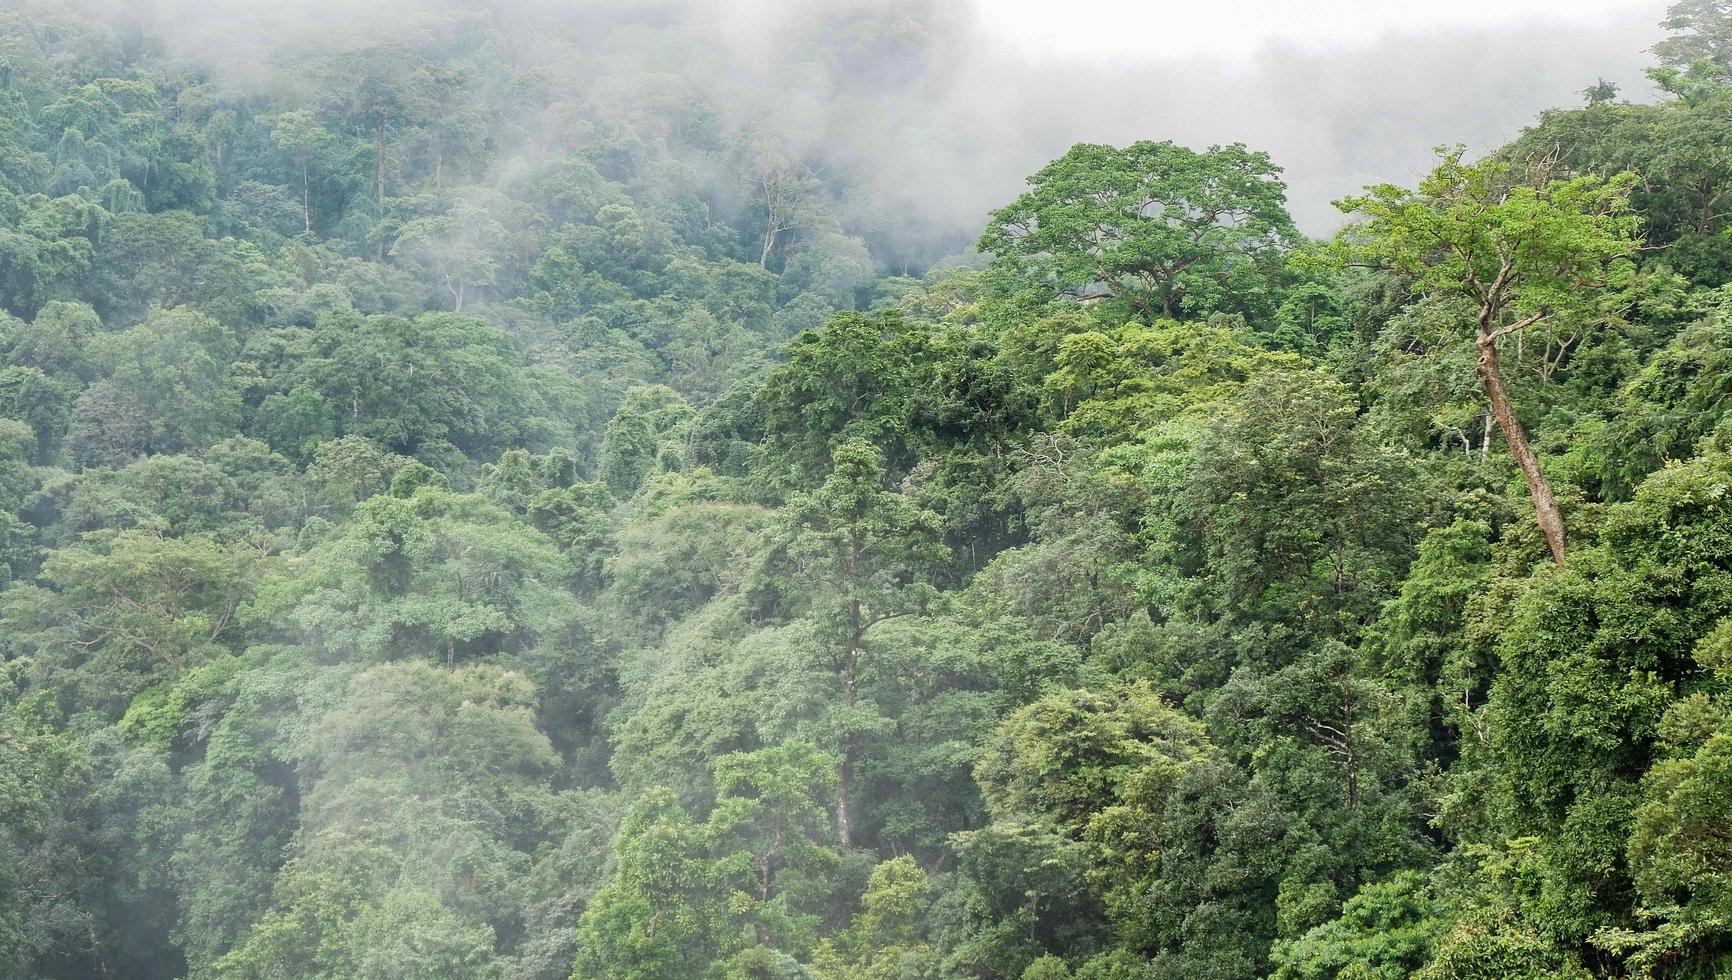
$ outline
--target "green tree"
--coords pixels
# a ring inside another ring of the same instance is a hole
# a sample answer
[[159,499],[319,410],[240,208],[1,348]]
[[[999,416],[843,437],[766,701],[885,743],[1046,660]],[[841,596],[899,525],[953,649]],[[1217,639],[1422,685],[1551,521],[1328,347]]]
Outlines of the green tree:
[[441,284],[451,298],[453,311],[462,313],[469,297],[497,282],[499,261],[496,254],[506,245],[507,230],[483,209],[466,202],[459,202],[444,214],[407,221],[398,232],[389,253],[420,269]]
[[1732,80],[1732,12],[1722,0],[1678,0],[1668,7],[1661,25],[1671,34],[1652,48],[1662,68],[1657,74],[1663,83],[1675,79],[1678,73],[1696,70],[1697,74],[1710,73],[1719,81]]
[[565,634],[575,613],[573,597],[565,590],[570,568],[556,546],[538,532],[478,498],[427,487],[409,497],[375,496],[358,505],[344,532],[316,548],[303,578],[281,582],[268,600],[270,613],[283,615],[289,632],[332,661],[369,661],[437,657],[446,663],[503,652],[521,654]]
[[[1601,544],[1561,571],[1538,571],[1535,582],[1478,616],[1502,624],[1491,635],[1500,664],[1481,721],[1489,752],[1483,834],[1532,838],[1530,868],[1514,902],[1525,926],[1570,943],[1603,931],[1610,949],[1629,953],[1632,964],[1690,949],[1693,956],[1726,948],[1724,927],[1704,928],[1718,899],[1712,871],[1716,775],[1721,626],[1732,607],[1721,570],[1731,561],[1722,491],[1732,464],[1718,453],[1654,474],[1639,488],[1634,500],[1607,509]],[[1654,903],[1646,936],[1633,934],[1632,890]],[[1466,790],[1476,778],[1469,769],[1461,777]]]
[[935,952],[921,936],[921,922],[929,904],[930,880],[912,857],[905,855],[882,862],[873,869],[861,901],[861,908],[847,929],[822,942],[812,957],[813,970],[824,980],[893,980],[928,975],[934,964]]
[[701,830],[664,790],[642,796],[626,817],[614,842],[614,875],[591,900],[578,924],[578,952],[572,980],[660,980],[667,977],[705,978],[718,976],[712,964],[743,946],[744,936],[729,927],[730,913],[714,879],[715,867],[705,858]]
[[959,857],[980,923],[958,954],[976,967],[1014,976],[1045,952],[1076,959],[1117,947],[1132,960],[1163,955],[1172,968],[1233,976],[1254,974],[1273,931],[1274,885],[1292,841],[1283,841],[1282,820],[1267,800],[1246,800],[1244,781],[1211,743],[1200,725],[1172,708],[1148,684],[1120,684],[1107,689],[1058,691],[1008,714],[987,744],[975,771],[993,821],[982,829],[958,835]]
[[1431,947],[1445,923],[1420,876],[1408,873],[1384,882],[1367,884],[1345,904],[1341,916],[1306,933],[1302,938],[1279,946],[1274,956],[1278,980],[1333,980],[1346,977],[1397,980],[1408,977],[1430,960]]
[[154,684],[171,681],[200,664],[227,653],[240,631],[238,612],[253,590],[244,554],[200,534],[168,539],[147,530],[104,531],[53,553],[43,564],[40,584],[17,582],[1,598],[10,657],[24,659],[37,684],[59,693],[67,707],[101,711],[116,719],[136,695]]
[[334,140],[333,135],[321,125],[313,111],[303,109],[282,113],[277,119],[270,138],[290,155],[300,174],[303,192],[302,199],[304,231],[310,233],[313,227],[311,216],[311,169],[313,160],[330,147]]
[[672,389],[659,385],[633,386],[608,424],[599,452],[599,476],[617,498],[630,498],[648,476],[661,466],[676,469],[681,467],[683,430],[694,414],[690,404]]
[[1147,320],[1203,315],[1216,310],[1266,311],[1273,308],[1282,252],[1297,241],[1277,168],[1266,155],[1235,144],[1199,152],[1167,142],[1141,141],[1122,148],[1081,143],[1028,179],[1032,189],[995,213],[978,246],[1020,280],[1047,294],[1087,298],[1102,290]]
[[1232,620],[1265,619],[1314,635],[1351,636],[1374,616],[1403,576],[1418,532],[1418,508],[1409,491],[1418,481],[1408,460],[1371,443],[1356,427],[1356,407],[1346,386],[1313,372],[1266,371],[1252,379],[1230,402],[1216,403],[1217,418],[1202,431],[1191,472],[1170,506],[1178,521],[1197,529],[1204,554],[1184,566],[1206,571],[1215,612]]
[[1477,351],[1476,369],[1493,415],[1526,480],[1537,518],[1554,562],[1562,565],[1566,551],[1565,528],[1553,491],[1508,394],[1500,361],[1501,343],[1535,329],[1580,332],[1618,314],[1617,270],[1637,249],[1637,220],[1628,203],[1636,175],[1627,173],[1610,178],[1587,175],[1556,179],[1543,164],[1523,173],[1500,161],[1466,165],[1459,150],[1448,153],[1414,193],[1389,184],[1369,188],[1365,195],[1340,201],[1341,210],[1365,218],[1337,237],[1335,254],[1344,261],[1366,263],[1390,270],[1407,279],[1418,295],[1461,304],[1473,323],[1472,341]]
[[96,357],[105,377],[85,390],[74,410],[72,449],[75,459],[87,465],[113,465],[144,454],[202,449],[235,430],[240,414],[240,399],[228,382],[228,367],[234,351],[233,333],[211,317],[189,310],[158,310],[139,326],[101,339],[96,345]]
[[716,861],[718,881],[728,892],[730,911],[750,922],[758,947],[803,953],[812,945],[816,928],[840,867],[839,855],[828,844],[830,827],[825,804],[834,794],[835,763],[808,744],[792,743],[750,752],[731,753],[716,760],[714,770],[716,801],[704,829]]
[[[393,316],[365,316],[344,309],[320,318],[317,329],[299,337],[290,352],[290,363],[274,380],[286,396],[320,400],[315,414],[331,420],[337,435],[360,435],[396,452],[436,454],[443,445],[473,455],[513,441],[524,412],[525,382],[519,358],[505,333],[486,321],[455,314],[423,314],[412,319]],[[266,400],[265,410],[280,413],[285,404]],[[281,452],[301,452],[301,445],[277,445]]]
[[803,486],[819,482],[832,465],[834,451],[848,440],[861,439],[882,447],[898,469],[913,463],[904,440],[914,435],[910,430],[910,404],[918,379],[914,362],[928,346],[930,335],[922,325],[893,311],[876,314],[843,313],[819,330],[802,331],[788,346],[788,363],[771,372],[757,398],[764,434],[763,467],[768,475]]
[[278,872],[272,906],[258,917],[238,943],[211,966],[213,976],[250,979],[309,975],[498,978],[497,934],[516,925],[508,894],[528,866],[555,798],[547,779],[558,757],[535,723],[535,689],[525,676],[490,665],[446,670],[423,663],[401,663],[327,675],[322,697],[289,721],[310,733],[291,754],[303,787],[294,857]]
[[78,293],[77,281],[91,270],[96,247],[103,240],[111,216],[100,205],[76,196],[52,198],[42,194],[0,199],[0,213],[5,213],[8,229],[0,235],[0,306],[19,315],[33,315],[53,300],[72,300]]
[[774,578],[765,584],[792,597],[799,610],[816,621],[821,649],[817,654],[837,683],[839,702],[835,710],[837,773],[834,817],[838,839],[845,848],[854,843],[854,782],[864,736],[883,723],[873,705],[861,702],[861,671],[870,654],[869,634],[882,623],[917,612],[930,590],[917,584],[923,573],[946,555],[937,537],[936,517],[885,486],[883,453],[863,440],[851,440],[835,450],[833,471],[821,487],[793,501],[768,571]]

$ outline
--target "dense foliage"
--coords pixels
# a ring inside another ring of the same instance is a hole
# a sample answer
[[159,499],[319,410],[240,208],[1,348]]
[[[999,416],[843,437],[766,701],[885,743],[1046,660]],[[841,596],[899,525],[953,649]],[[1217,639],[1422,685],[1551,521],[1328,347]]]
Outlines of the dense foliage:
[[[1483,161],[1448,150],[1417,188],[1379,186],[1341,204],[1353,223],[1330,243],[1295,230],[1276,163],[1247,147],[1078,146],[1042,170],[968,242],[910,242],[848,170],[776,116],[721,113],[675,74],[636,76],[608,48],[625,42],[701,58],[702,42],[652,5],[596,4],[611,42],[561,51],[562,75],[507,56],[496,25],[457,15],[420,23],[405,44],[283,48],[243,78],[50,0],[24,0],[0,16],[0,976],[228,980],[748,980],[1711,977],[1732,974],[1732,21],[1724,3],[1677,3],[1654,73],[1668,97],[1633,105],[1600,84]],[[835,98],[865,98],[889,65],[920,58],[918,4],[816,24],[791,72]]]

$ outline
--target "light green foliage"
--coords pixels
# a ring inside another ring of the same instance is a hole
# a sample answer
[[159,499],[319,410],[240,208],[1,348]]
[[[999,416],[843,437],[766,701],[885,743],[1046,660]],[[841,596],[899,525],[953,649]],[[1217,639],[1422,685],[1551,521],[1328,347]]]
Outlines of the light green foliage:
[[813,970],[825,980],[897,980],[932,975],[934,951],[920,937],[920,922],[928,903],[929,879],[911,857],[905,856],[883,862],[872,870],[860,908],[847,929],[825,941],[813,955]]
[[1363,221],[1337,240],[1337,252],[1358,261],[1376,262],[1412,280],[1415,291],[1428,295],[1462,296],[1477,303],[1496,298],[1493,329],[1538,314],[1575,329],[1609,312],[1602,290],[1608,285],[1608,266],[1634,252],[1637,223],[1628,201],[1637,176],[1627,173],[1607,177],[1584,175],[1549,181],[1544,171],[1532,176],[1500,162],[1465,164],[1462,151],[1454,150],[1411,192],[1392,185],[1380,185],[1339,203],[1344,212],[1361,215]]
[[1073,974],[1063,959],[1049,954],[1031,963],[1021,974],[1021,980],[1071,980]]
[[1725,970],[1729,961],[1725,950],[1728,904],[1732,899],[1726,870],[1732,859],[1725,844],[1729,808],[1732,804],[1732,745],[1725,701],[1731,620],[1723,620],[1697,644],[1693,657],[1710,679],[1699,691],[1672,704],[1661,721],[1658,738],[1664,754],[1643,779],[1643,799],[1635,813],[1627,851],[1632,875],[1644,902],[1643,929],[1605,929],[1594,938],[1597,945],[1623,955],[1639,975],[1662,975],[1670,962],[1683,959],[1702,975]]
[[1644,179],[1631,188],[1631,202],[1643,219],[1643,231],[1649,245],[1665,248],[1664,265],[1685,275],[1697,285],[1710,288],[1725,284],[1732,262],[1721,233],[1726,223],[1719,216],[1731,190],[1723,179],[1724,109],[1729,91],[1723,82],[1704,84],[1690,78],[1688,69],[1669,70],[1671,83],[1689,91],[1688,97],[1651,104],[1613,103],[1549,112],[1505,153],[1515,160],[1557,154],[1561,163],[1579,172],[1606,174],[1628,171],[1641,174]]
[[634,616],[657,628],[696,611],[719,594],[738,590],[746,571],[745,564],[761,545],[772,516],[766,509],[751,505],[699,502],[673,505],[656,518],[634,523],[619,541],[617,553],[606,563],[614,597]]
[[719,975],[712,966],[716,958],[737,951],[743,938],[725,926],[728,907],[714,887],[714,868],[704,859],[698,826],[661,791],[641,798],[623,823],[614,846],[614,876],[594,897],[578,924],[578,951],[573,980],[656,980],[669,976],[706,977]]
[[[297,819],[294,775],[284,764],[286,751],[273,740],[306,677],[298,671],[262,670],[236,674],[232,684],[214,689],[204,684],[177,684],[163,701],[175,711],[154,716],[176,725],[204,717],[212,704],[229,695],[234,700],[210,733],[203,758],[185,770],[188,831],[171,858],[182,912],[177,932],[191,970],[202,976],[211,962],[233,947],[269,905],[274,876],[287,855]],[[216,680],[226,671],[214,664],[191,675],[194,681]],[[173,733],[183,735],[189,730],[182,726]]]
[[204,533],[228,542],[247,541],[257,544],[298,525],[303,501],[303,485],[289,462],[256,441],[236,436],[195,455],[162,455],[146,457],[117,470],[87,470],[70,488],[61,512],[60,533],[136,528],[171,534]]
[[[1692,916],[1723,920],[1729,895],[1725,869],[1728,863],[1725,845],[1716,840],[1725,822],[1729,785],[1728,752],[1732,747],[1719,711],[1697,699],[1675,704],[1665,720],[1675,726],[1699,726],[1706,731],[1690,732],[1675,749],[1686,751],[1699,741],[1693,753],[1664,761],[1647,774],[1645,789],[1651,800],[1640,808],[1631,842],[1631,856],[1638,882],[1652,906],[1659,907],[1682,886],[1689,889]],[[1685,713],[1708,716],[1690,719]]]
[[705,829],[731,914],[751,922],[758,944],[804,955],[810,948],[819,919],[811,910],[820,909],[833,886],[840,858],[828,843],[832,836],[826,806],[835,786],[835,763],[810,746],[797,742],[752,752],[732,753],[717,760],[714,767],[715,803]]
[[320,655],[337,661],[435,657],[447,662],[503,651],[521,652],[562,633],[575,613],[571,596],[560,587],[568,574],[565,558],[548,538],[480,499],[429,487],[408,498],[376,495],[358,505],[344,533],[313,551],[306,575],[266,599]]
[[305,471],[310,490],[321,510],[337,513],[346,513],[359,503],[388,489],[394,476],[410,462],[409,458],[389,452],[362,436],[351,435],[320,443]]
[[58,550],[44,562],[41,585],[17,582],[1,597],[9,658],[20,660],[42,686],[59,691],[73,704],[119,713],[134,696],[156,683],[173,681],[187,671],[224,653],[239,629],[237,613],[251,590],[244,555],[204,536],[168,538],[146,531],[105,532],[77,545]]
[[1479,521],[1457,521],[1448,527],[1433,529],[1421,542],[1399,595],[1390,601],[1368,640],[1369,653],[1384,678],[1407,685],[1439,684],[1448,693],[1460,682],[1475,687],[1484,679],[1469,673],[1475,665],[1462,662],[1461,640],[1472,598],[1484,588],[1490,569],[1489,526]]
[[533,687],[523,676],[488,666],[453,671],[412,663],[380,666],[340,677],[300,725],[306,733],[294,754],[304,785],[295,855],[278,876],[272,905],[212,968],[218,977],[277,977],[312,970],[348,976],[498,976],[494,953],[496,931],[513,920],[499,902],[529,865],[529,855],[518,849],[535,840],[555,796],[545,781],[557,757],[533,721]]
[[659,468],[680,469],[683,461],[682,429],[691,419],[692,409],[676,392],[664,386],[639,386],[630,390],[620,408],[609,423],[599,450],[598,468],[601,480],[616,497],[629,498],[650,474]]
[[1561,954],[1545,936],[1501,923],[1486,924],[1469,920],[1461,923],[1441,941],[1435,958],[1413,976],[1421,980],[1492,980],[1497,977],[1512,980],[1541,980],[1545,978],[1572,978],[1578,980],[1592,975],[1576,958]]
[[[1267,847],[1266,800],[1246,807],[1242,779],[1211,745],[1201,726],[1168,705],[1146,684],[1095,691],[1076,690],[1050,695],[1007,716],[975,770],[993,822],[958,840],[980,923],[964,953],[969,961],[1017,971],[1046,951],[1108,950],[1116,938],[1129,954],[1122,967],[1158,953],[1194,969],[1234,972],[1248,969],[1257,959],[1255,933],[1267,929],[1268,875],[1274,854],[1245,854]],[[1116,954],[1085,968],[1111,977]],[[1201,908],[1209,909],[1209,927],[1184,923]]]
[[466,924],[429,893],[393,892],[378,904],[364,911],[353,924],[353,941],[357,949],[350,975],[360,980],[489,980],[500,973],[493,955],[496,939],[492,930],[483,925]]
[[1111,331],[1096,330],[1068,335],[1059,342],[1055,370],[1045,379],[1045,387],[1065,416],[1065,430],[1081,435],[1114,435],[1121,439],[1178,415],[1206,414],[1252,376],[1265,371],[1299,368],[1301,362],[1289,355],[1267,351],[1231,327],[1158,321],[1151,325],[1132,323]]
[[1340,917],[1315,928],[1296,941],[1279,946],[1274,956],[1279,969],[1273,975],[1284,980],[1308,980],[1312,978],[1388,978],[1394,980],[1407,977],[1429,960],[1430,949],[1444,925],[1423,882],[1417,875],[1403,874],[1384,882],[1369,884],[1345,903]]
[[496,283],[498,272],[497,250],[503,248],[507,230],[483,210],[465,202],[460,202],[447,213],[413,220],[405,224],[398,233],[390,254],[403,259],[443,286],[448,293],[455,312],[461,313],[471,296]]
[[1006,815],[1030,815],[1080,837],[1103,810],[1124,799],[1155,793],[1172,782],[1202,747],[1202,732],[1146,688],[1132,688],[1099,695],[1080,690],[1050,697],[1020,709],[1005,722],[977,768],[986,801],[995,812]]
[[[1337,203],[1345,213],[1362,215],[1362,221],[1340,232],[1327,253],[1336,263],[1367,264],[1401,278],[1415,294],[1440,306],[1440,314],[1460,321],[1459,334],[1470,335],[1487,410],[1480,455],[1486,455],[1493,420],[1524,476],[1537,521],[1555,565],[1566,561],[1567,536],[1557,497],[1530,441],[1505,383],[1504,349],[1515,345],[1518,362],[1530,343],[1538,348],[1539,375],[1549,380],[1589,335],[1620,318],[1629,304],[1639,221],[1629,203],[1637,175],[1558,175],[1550,158],[1524,162],[1525,170],[1499,159],[1467,165],[1461,148],[1443,153],[1440,163],[1413,192],[1384,184]],[[1461,352],[1465,343],[1440,340],[1440,350]]]
[[299,109],[281,113],[269,137],[290,156],[301,172],[303,230],[310,233],[312,229],[312,209],[311,202],[313,161],[329,150],[336,138],[321,125],[312,111]]

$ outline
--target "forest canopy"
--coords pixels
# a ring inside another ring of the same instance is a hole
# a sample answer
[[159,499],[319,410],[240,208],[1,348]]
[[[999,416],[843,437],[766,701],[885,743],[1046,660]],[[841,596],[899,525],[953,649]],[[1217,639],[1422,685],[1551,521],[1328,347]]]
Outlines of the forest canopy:
[[806,94],[779,102],[737,77],[676,3],[591,2],[594,35],[536,35],[548,4],[379,6],[380,28],[212,56],[111,11],[26,0],[0,11],[0,976],[37,980],[1312,980],[1627,977],[1703,980],[1732,973],[1732,8],[1704,0],[1674,3],[1650,69],[1660,97],[1630,102],[1604,81],[1484,155],[1447,141],[1421,177],[1346,196],[1334,236],[1303,232],[1278,158],[1243,143],[1191,146],[1166,135],[1072,146],[958,236],[946,214],[902,221],[907,199],[825,132],[839,118],[894,131],[893,103],[940,66],[941,4],[839,5],[758,67]]

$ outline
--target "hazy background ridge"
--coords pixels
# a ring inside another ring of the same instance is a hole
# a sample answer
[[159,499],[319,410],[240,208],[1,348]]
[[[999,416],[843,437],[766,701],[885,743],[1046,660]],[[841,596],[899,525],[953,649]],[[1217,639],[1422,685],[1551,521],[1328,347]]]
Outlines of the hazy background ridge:
[[[1344,38],[1210,33],[1188,14],[1163,33],[1147,10],[1123,24],[1098,16],[1102,3],[1059,6],[1076,19],[1041,27],[1039,4],[946,3],[936,0],[493,0],[476,4],[452,0],[79,0],[84,11],[127,21],[230,78],[259,74],[275,48],[431,42],[483,25],[496,32],[512,65],[592,101],[681,97],[708,101],[733,124],[774,135],[784,149],[834,163],[874,188],[891,221],[904,223],[910,236],[970,239],[989,210],[1016,194],[1024,177],[1073,143],[1168,139],[1195,146],[1236,141],[1269,151],[1287,171],[1292,210],[1306,230],[1324,234],[1336,223],[1331,201],[1371,181],[1412,181],[1438,144],[1459,142],[1483,150],[1507,141],[1545,108],[1579,104],[1581,91],[1601,77],[1619,84],[1626,98],[1650,96],[1643,74],[1664,4],[1635,3],[1620,13],[1597,8],[1572,25],[1541,19],[1403,30],[1400,16],[1383,12],[1395,30]],[[852,39],[850,26],[870,18],[871,36]],[[645,78],[658,80],[661,92],[642,92]],[[1054,43],[1031,45],[1044,30]]]

